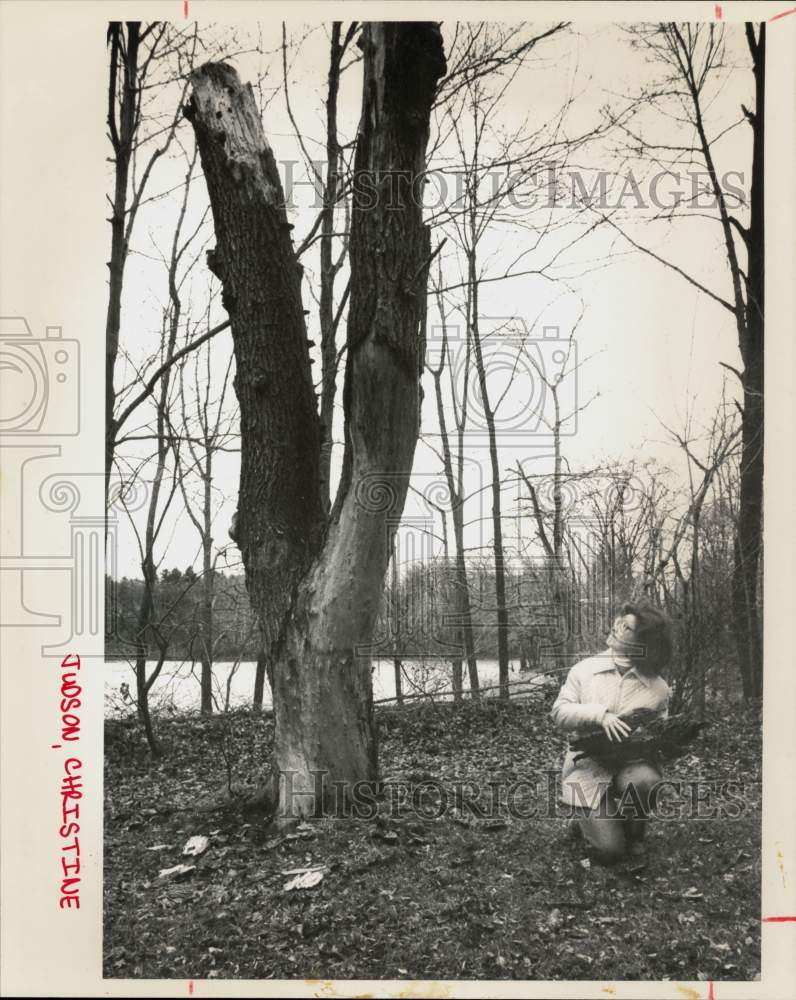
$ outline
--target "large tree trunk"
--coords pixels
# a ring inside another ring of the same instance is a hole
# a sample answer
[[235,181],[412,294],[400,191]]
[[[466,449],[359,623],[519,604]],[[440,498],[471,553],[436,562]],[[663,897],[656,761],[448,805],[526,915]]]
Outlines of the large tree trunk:
[[403,509],[419,426],[419,378],[423,359],[419,331],[425,299],[427,233],[413,183],[396,186],[396,176],[413,182],[424,172],[430,110],[438,79],[445,69],[440,32],[436,23],[366,23],[362,37],[364,60],[363,104],[355,166],[360,182],[355,189],[350,242],[351,277],[344,398],[346,441],[340,487],[328,521],[320,481],[320,435],[301,298],[301,271],[294,254],[279,175],[250,91],[228,65],[208,64],[193,74],[193,97],[186,111],[194,125],[214,215],[218,248],[209,260],[222,281],[235,347],[242,444],[238,534],[250,595],[262,626],[266,650],[272,663],[275,720],[274,771],[281,816],[312,813],[338,781],[349,794],[354,783],[377,779],[377,753],[369,657],[362,655],[375,623],[397,523]]

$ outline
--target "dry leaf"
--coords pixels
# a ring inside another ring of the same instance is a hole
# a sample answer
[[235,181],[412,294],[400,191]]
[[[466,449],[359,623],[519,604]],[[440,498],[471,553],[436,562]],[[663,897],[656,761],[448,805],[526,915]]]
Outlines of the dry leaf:
[[691,899],[703,898],[703,894],[694,886],[690,887],[681,894],[683,898],[693,898]]
[[179,864],[170,868],[164,869],[159,872],[159,877],[163,878],[172,876],[177,877],[187,874],[195,870],[196,866],[192,865]]
[[186,843],[182,852],[183,856],[199,856],[205,852],[209,846],[209,840],[206,836],[198,835],[190,838]]
[[291,891],[297,889],[307,889],[315,886],[324,878],[324,872],[317,870],[304,872],[303,874],[297,875],[283,886],[283,892]]

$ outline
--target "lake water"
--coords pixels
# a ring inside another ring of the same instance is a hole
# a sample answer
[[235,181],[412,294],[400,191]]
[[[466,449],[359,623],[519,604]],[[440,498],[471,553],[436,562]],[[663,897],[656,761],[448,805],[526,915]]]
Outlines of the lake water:
[[[150,705],[154,711],[177,714],[198,711],[200,703],[200,663],[167,661],[150,692]],[[257,664],[252,661],[237,664],[222,662],[214,663],[213,674],[215,707],[217,711],[251,706]],[[404,695],[439,692],[439,700],[449,700],[451,695],[442,693],[450,689],[452,672],[450,662],[433,659],[404,661]],[[133,667],[127,661],[108,661],[105,666],[105,713],[107,717],[130,714],[134,708],[135,676]],[[396,697],[393,660],[373,660],[374,701]],[[519,660],[510,663],[510,681],[513,685],[512,694],[521,694],[525,689],[558,682],[548,677],[519,672]],[[478,660],[479,680],[483,688],[498,684],[498,665],[496,660]],[[266,708],[271,706],[271,692],[266,681],[263,703]],[[495,695],[497,691],[487,691],[486,695]],[[154,664],[150,663],[147,668],[152,671]],[[465,667],[465,689],[467,683]]]

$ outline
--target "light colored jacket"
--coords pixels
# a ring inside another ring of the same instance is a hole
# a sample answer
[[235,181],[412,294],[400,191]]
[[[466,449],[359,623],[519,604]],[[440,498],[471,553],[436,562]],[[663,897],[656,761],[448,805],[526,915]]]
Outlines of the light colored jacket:
[[[581,661],[572,667],[553,706],[551,714],[556,727],[574,739],[599,731],[606,712],[624,716],[638,709],[647,709],[662,717],[667,717],[671,690],[660,676],[646,677],[631,666],[623,675],[617,667],[610,649]],[[582,758],[575,764],[573,750],[568,750],[562,772],[562,801],[571,805],[583,805],[594,809],[613,778],[613,771],[591,758]]]

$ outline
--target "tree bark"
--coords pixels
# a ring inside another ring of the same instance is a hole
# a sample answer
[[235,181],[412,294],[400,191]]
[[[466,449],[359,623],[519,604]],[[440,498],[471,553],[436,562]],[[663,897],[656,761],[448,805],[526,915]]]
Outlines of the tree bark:
[[[424,172],[430,110],[437,80],[445,70],[440,30],[435,23],[374,23],[363,26],[363,103],[355,166],[360,182],[354,193],[350,247],[351,274],[344,401],[346,439],[340,487],[330,515],[326,518],[320,471],[320,435],[301,298],[301,273],[294,254],[279,175],[251,93],[226,64],[209,64],[192,74],[193,95],[185,111],[194,126],[211,200],[218,246],[210,261],[223,283],[235,348],[242,445],[238,536],[249,592],[263,629],[265,648],[272,664],[275,721],[274,779],[280,817],[307,815],[337,794],[336,782],[349,795],[355,783],[377,779],[377,750],[369,659],[361,654],[376,621],[396,525],[403,509],[419,426],[419,380],[423,357],[419,333],[425,299],[423,256],[429,238],[412,182]],[[410,183],[396,188],[396,176]]]

